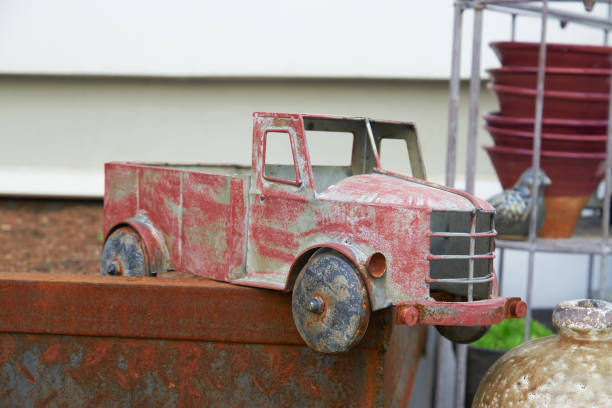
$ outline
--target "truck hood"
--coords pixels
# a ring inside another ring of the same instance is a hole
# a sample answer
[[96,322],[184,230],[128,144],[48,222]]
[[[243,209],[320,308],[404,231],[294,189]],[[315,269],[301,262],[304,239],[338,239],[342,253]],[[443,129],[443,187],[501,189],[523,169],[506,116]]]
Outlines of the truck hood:
[[366,174],[349,177],[331,186],[319,195],[319,199],[344,202],[356,202],[365,204],[380,205],[408,208],[416,208],[446,211],[472,211],[476,209],[486,211],[494,211],[493,207],[485,201],[474,197],[466,193],[433,183],[405,176],[388,174]]

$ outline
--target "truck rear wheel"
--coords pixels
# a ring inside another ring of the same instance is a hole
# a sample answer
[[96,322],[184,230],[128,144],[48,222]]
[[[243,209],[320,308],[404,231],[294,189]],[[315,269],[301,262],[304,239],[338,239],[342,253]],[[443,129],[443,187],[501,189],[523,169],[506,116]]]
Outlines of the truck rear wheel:
[[139,234],[129,226],[124,226],[117,229],[109,236],[105,242],[102,253],[101,270],[101,275],[145,276],[151,276],[148,257],[144,242]]
[[488,330],[490,326],[436,326],[436,328],[441,335],[446,338],[454,342],[464,344],[470,343],[475,341],[481,338]]
[[314,350],[325,353],[338,353],[347,351],[361,340],[368,326],[370,315],[370,306],[365,285],[359,273],[352,263],[345,257],[333,251],[320,251],[314,254],[300,272],[294,285],[292,299],[292,310],[294,322],[302,338]]

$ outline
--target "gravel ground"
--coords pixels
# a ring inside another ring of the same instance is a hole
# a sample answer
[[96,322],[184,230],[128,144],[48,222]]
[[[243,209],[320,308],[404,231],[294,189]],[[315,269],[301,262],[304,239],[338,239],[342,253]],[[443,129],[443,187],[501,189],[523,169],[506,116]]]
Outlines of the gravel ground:
[[102,201],[49,200],[35,199],[16,199],[0,198],[0,267],[0,271],[23,272],[64,272],[82,274],[99,273],[99,260],[101,256],[103,211]]
[[[102,247],[103,213],[103,202],[99,200],[24,199],[0,198],[0,272],[40,272],[78,274],[100,274],[99,269]],[[204,279],[198,276],[182,272],[172,271],[159,274],[161,278],[181,278]]]

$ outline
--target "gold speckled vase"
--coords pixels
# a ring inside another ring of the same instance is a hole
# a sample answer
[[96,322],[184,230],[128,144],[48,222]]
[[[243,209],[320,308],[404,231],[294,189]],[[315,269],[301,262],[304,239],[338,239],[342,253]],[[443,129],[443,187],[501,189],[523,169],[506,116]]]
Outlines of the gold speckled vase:
[[560,335],[533,340],[516,347],[505,354],[488,370],[478,389],[471,408],[498,407],[566,407],[577,408],[584,407],[595,408],[612,407],[612,303],[601,300],[575,300],[559,303],[553,313],[553,323]]

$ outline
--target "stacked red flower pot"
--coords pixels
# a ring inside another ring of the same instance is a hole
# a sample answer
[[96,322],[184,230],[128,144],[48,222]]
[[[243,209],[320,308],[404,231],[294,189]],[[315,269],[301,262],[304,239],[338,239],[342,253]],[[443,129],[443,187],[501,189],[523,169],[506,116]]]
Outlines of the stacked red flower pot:
[[[571,237],[582,210],[604,176],[606,150],[612,47],[553,44],[547,44],[541,147],[541,167],[553,183],[545,189],[546,218],[538,236],[550,238],[564,238]],[[508,189],[514,185],[523,171],[532,166],[539,43],[500,42],[490,44],[501,61],[503,67],[488,70],[493,80],[489,85],[497,97],[500,107],[500,112],[485,114],[486,127],[496,144],[486,148],[503,188]]]

